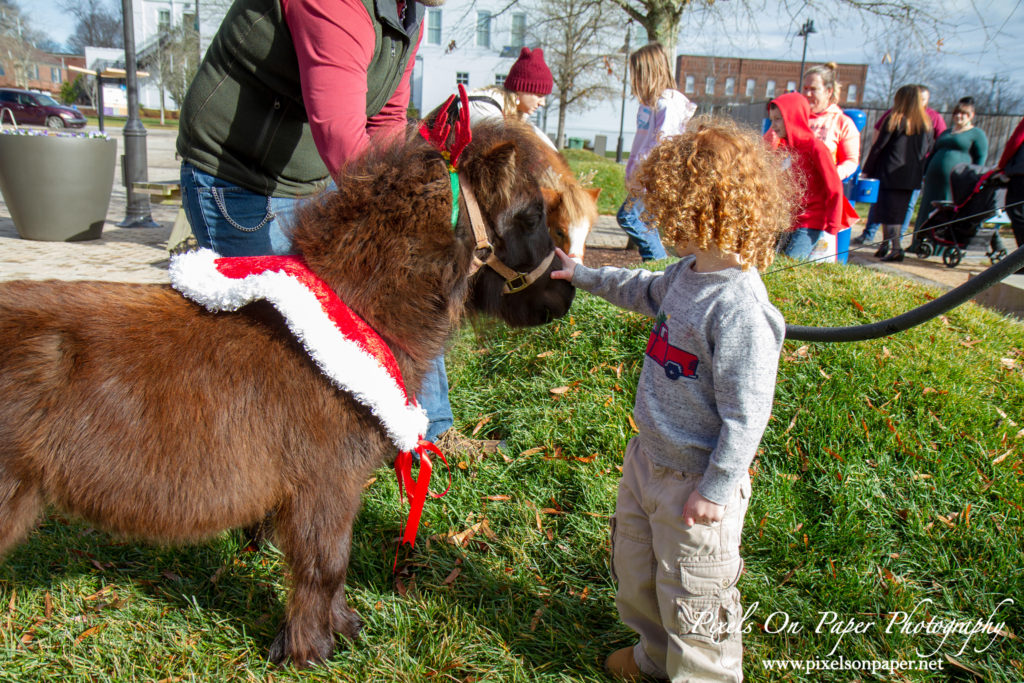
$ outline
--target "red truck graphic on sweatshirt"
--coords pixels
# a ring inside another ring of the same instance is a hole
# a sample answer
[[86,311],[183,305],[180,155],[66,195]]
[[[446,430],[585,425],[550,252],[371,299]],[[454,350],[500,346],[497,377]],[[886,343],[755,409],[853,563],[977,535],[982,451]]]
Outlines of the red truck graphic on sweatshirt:
[[668,338],[667,318],[659,314],[657,322],[650,335],[648,343],[645,351],[646,355],[663,367],[666,375],[670,380],[675,380],[682,376],[694,379],[698,378],[696,373],[699,358],[695,355],[670,344]]

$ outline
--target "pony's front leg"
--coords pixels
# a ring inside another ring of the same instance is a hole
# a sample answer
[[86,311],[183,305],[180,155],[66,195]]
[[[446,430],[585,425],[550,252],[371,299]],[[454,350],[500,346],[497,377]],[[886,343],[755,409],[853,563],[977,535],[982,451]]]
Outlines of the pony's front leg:
[[275,536],[291,568],[292,584],[287,604],[285,621],[271,646],[269,655],[271,662],[282,663],[289,658],[298,667],[317,664],[329,658],[336,647],[336,631],[352,639],[357,635],[362,624],[357,614],[348,608],[344,596],[344,585],[349,558],[352,526],[360,501],[359,491],[349,492],[340,487],[324,487],[321,482],[320,489],[324,495],[317,498],[317,492],[306,490],[299,499],[294,499],[281,506],[274,521]]

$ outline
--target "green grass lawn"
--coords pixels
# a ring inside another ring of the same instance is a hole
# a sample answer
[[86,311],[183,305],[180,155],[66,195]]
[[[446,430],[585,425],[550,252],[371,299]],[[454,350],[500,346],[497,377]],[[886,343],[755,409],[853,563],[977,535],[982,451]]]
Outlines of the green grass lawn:
[[[633,641],[617,618],[608,570],[608,527],[630,424],[633,394],[651,321],[580,293],[569,316],[543,328],[519,331],[486,324],[464,329],[448,358],[453,404],[462,430],[507,440],[507,454],[451,463],[452,492],[427,504],[418,544],[397,577],[390,572],[403,513],[393,475],[386,467],[367,488],[356,528],[349,578],[349,600],[367,622],[362,636],[322,668],[304,672],[268,667],[264,659],[283,612],[284,566],[272,547],[245,553],[232,533],[187,549],[152,548],[120,540],[54,513],[0,565],[0,681],[605,681],[600,665],[608,652]],[[749,616],[744,666],[749,681],[959,680],[1016,681],[1024,680],[1024,551],[1024,456],[1024,325],[970,304],[898,336],[852,344],[785,343],[772,419],[752,471],[754,493],[744,532],[746,571],[739,584]],[[867,322],[907,310],[937,295],[936,290],[857,267],[811,266],[766,275],[772,298],[792,324],[835,325]],[[767,659],[917,661],[919,652],[940,669],[932,673],[875,674],[853,671],[769,673],[762,668]],[[926,619],[972,625],[995,613],[994,626],[970,638],[925,633]],[[867,624],[865,633],[832,634],[830,626]],[[918,608],[913,617],[885,632],[890,619]]]
[[588,150],[574,149],[565,149],[560,151],[569,162],[571,168],[577,175],[594,173],[592,186],[603,188],[598,200],[598,209],[600,214],[614,214],[625,199],[626,195],[624,184],[625,165],[616,163],[613,158],[603,158]]

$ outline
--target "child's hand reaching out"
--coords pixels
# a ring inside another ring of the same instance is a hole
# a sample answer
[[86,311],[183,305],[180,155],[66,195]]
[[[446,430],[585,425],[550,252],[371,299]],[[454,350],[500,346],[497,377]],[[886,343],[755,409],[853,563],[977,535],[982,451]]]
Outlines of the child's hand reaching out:
[[560,270],[553,271],[550,276],[553,279],[560,279],[571,280],[574,274],[577,262],[566,254],[560,249],[556,247],[555,252],[558,257],[561,261],[562,266]]
[[682,514],[685,525],[692,526],[697,523],[709,524],[721,521],[724,515],[725,507],[711,501],[694,489],[685,503]]

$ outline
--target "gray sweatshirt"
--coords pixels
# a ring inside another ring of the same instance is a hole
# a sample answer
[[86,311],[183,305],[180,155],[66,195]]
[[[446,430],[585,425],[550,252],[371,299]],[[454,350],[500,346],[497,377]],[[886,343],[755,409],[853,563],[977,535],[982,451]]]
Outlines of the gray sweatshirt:
[[684,258],[661,273],[609,267],[593,269],[577,265],[572,283],[621,307],[657,318],[648,342],[633,413],[643,450],[657,463],[676,470],[704,475],[698,491],[712,502],[725,505],[753,459],[771,413],[778,362],[785,331],[783,316],[770,302],[757,270],[732,268],[710,273],[695,272],[693,256]]

